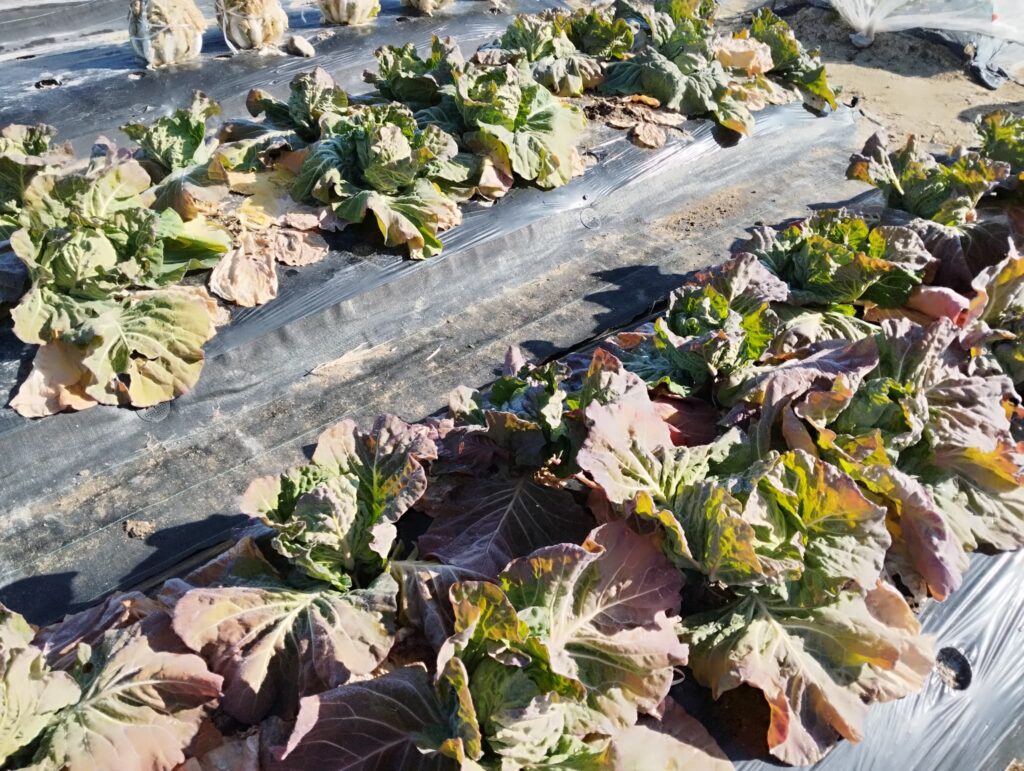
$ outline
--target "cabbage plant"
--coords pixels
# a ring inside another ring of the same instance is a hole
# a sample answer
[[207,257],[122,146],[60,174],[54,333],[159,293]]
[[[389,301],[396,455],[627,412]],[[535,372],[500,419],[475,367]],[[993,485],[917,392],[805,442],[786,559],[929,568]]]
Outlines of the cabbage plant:
[[411,7],[423,14],[430,16],[436,11],[440,10],[452,4],[455,0],[403,0],[403,4]]
[[208,24],[193,0],[131,0],[128,17],[130,42],[135,53],[151,67],[158,67],[197,59],[201,52],[203,34]]
[[338,25],[360,25],[369,23],[380,13],[380,0],[319,0],[323,23]]
[[233,49],[261,49],[279,44],[288,28],[288,19],[278,0],[217,0],[216,5],[217,19],[228,45]]

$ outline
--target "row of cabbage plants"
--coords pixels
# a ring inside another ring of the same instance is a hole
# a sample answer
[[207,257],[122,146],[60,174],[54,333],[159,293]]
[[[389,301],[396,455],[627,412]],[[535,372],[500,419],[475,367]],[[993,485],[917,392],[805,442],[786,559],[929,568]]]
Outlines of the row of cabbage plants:
[[240,504],[254,523],[228,551],[149,594],[127,593],[39,630],[11,610],[0,614],[0,764],[6,769],[358,769],[729,768],[713,739],[671,697],[676,678],[693,677],[715,697],[743,685],[761,692],[770,719],[764,749],[788,764],[814,763],[840,739],[858,741],[869,705],[918,692],[933,666],[932,642],[922,631],[912,607],[956,592],[973,550],[1019,548],[1024,541],[1023,369],[1024,258],[1019,253],[1024,120],[1001,112],[982,119],[983,149],[936,159],[910,144],[891,153],[877,136],[852,160],[849,175],[879,185],[893,208],[822,211],[782,229],[758,228],[749,244],[719,265],[688,275],[653,322],[602,340],[592,350],[535,366],[513,347],[499,379],[483,390],[459,388],[451,396],[448,416],[411,423],[385,415],[366,431],[347,420],[324,431],[308,464],[252,482]]

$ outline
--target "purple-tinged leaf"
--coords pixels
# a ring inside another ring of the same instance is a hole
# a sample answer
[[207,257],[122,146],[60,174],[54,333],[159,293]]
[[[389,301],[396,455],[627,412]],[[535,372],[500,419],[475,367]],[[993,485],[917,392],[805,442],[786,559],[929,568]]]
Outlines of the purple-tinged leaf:
[[920,636],[920,625],[898,591],[881,582],[864,597],[847,593],[831,603],[803,608],[752,594],[726,607],[686,618],[684,639],[691,645],[689,664],[699,682],[712,689],[714,698],[744,683],[763,691],[772,716],[767,738],[770,752],[785,763],[807,765],[819,761],[840,737],[853,741],[861,739],[869,702],[892,700],[919,691],[933,663],[930,638]]
[[649,400],[630,399],[605,405],[594,403],[587,409],[588,435],[577,455],[577,463],[602,489],[610,502],[621,505],[633,500],[641,493],[649,494],[660,506],[670,506],[686,487],[703,479],[708,474],[711,463],[725,459],[731,448],[741,442],[740,432],[733,430],[711,444],[692,447],[674,445],[668,424],[663,421]]
[[672,615],[678,612],[682,576],[649,540],[633,532],[623,521],[597,527],[582,546],[566,544],[544,548],[511,563],[499,578],[508,599],[534,633],[543,637],[550,654],[552,671],[582,682],[606,716],[627,726],[636,720],[636,711],[656,715],[672,683],[674,667],[686,663],[687,648],[678,641]]
[[158,604],[138,592],[114,594],[102,602],[78,613],[69,615],[60,621],[40,629],[33,640],[33,644],[41,649],[52,667],[66,670],[76,661],[76,648],[82,643],[92,646],[97,646],[108,630],[127,626],[142,619],[148,614],[160,608]]
[[647,771],[654,768],[664,771],[732,771],[733,765],[706,729],[677,703],[670,700],[661,719],[644,718],[635,726],[626,729],[615,736],[612,743],[614,768],[618,771]]
[[564,542],[579,543],[595,524],[569,492],[540,485],[527,476],[509,478],[498,476],[489,478],[467,478],[460,481],[431,512],[435,518],[429,529],[417,540],[422,555],[436,558],[448,564],[489,577],[495,576],[513,559],[524,556],[541,547]]
[[915,477],[892,466],[878,432],[851,440],[839,440],[826,430],[819,440],[823,449],[877,501],[888,507],[887,526],[893,537],[893,542],[886,555],[886,572],[897,577],[916,599],[921,600],[929,595],[941,601],[960,585],[967,562],[962,539],[951,524],[949,507],[939,507],[928,489]]
[[803,408],[808,419],[820,420],[836,414],[843,409],[864,378],[878,365],[878,350],[874,340],[869,338],[849,344],[824,346],[802,359],[795,359],[771,367],[747,381],[737,395],[735,413],[749,403],[760,407],[759,417],[749,430],[757,455],[763,458],[771,448],[772,429],[781,418],[785,408],[798,401],[807,405]]
[[274,710],[287,716],[293,713],[299,697],[335,687],[354,675],[367,675],[387,656],[393,641],[397,586],[389,574],[381,576],[369,588],[340,593],[320,584],[304,589],[285,585],[266,562],[261,573],[255,570],[256,561],[251,556],[241,563],[247,573],[228,577],[228,586],[193,588],[182,594],[174,609],[174,630],[190,649],[201,653],[225,679],[223,709],[236,720],[254,724]]
[[346,685],[302,700],[294,729],[286,745],[272,750],[275,757],[267,771],[342,771],[376,771],[387,769],[406,771],[456,771],[460,764],[436,751],[447,719],[428,675],[421,667],[407,667],[368,681]]
[[184,761],[184,750],[198,731],[206,706],[211,706],[221,693],[222,677],[210,672],[200,656],[155,650],[139,624],[123,629],[110,631],[93,651],[89,665],[80,676],[81,696],[76,703],[63,709],[49,724],[42,736],[33,761],[33,769],[59,768],[68,771],[98,771],[105,769],[140,771],[171,768]]
[[424,561],[407,560],[391,562],[391,571],[399,586],[399,614],[400,620],[421,630],[429,643],[437,650],[454,632],[454,616],[449,598],[450,589],[456,582],[486,580],[487,576],[460,567]]

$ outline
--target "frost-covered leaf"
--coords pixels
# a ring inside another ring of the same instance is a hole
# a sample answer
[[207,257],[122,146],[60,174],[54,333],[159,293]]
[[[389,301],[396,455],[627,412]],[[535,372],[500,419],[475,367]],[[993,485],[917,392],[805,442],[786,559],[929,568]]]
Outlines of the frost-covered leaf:
[[684,638],[690,645],[690,667],[698,681],[711,689],[714,698],[744,683],[762,691],[772,714],[767,739],[771,754],[785,762],[800,766],[818,761],[840,737],[856,742],[863,737],[863,724],[870,702],[889,701],[919,691],[932,665],[931,640],[920,635],[920,625],[898,591],[881,582],[863,597],[847,593],[826,604],[801,607],[749,595],[724,608],[687,617]]
[[184,760],[184,750],[198,730],[206,706],[211,705],[221,692],[222,677],[210,672],[200,656],[157,650],[138,625],[125,629],[108,632],[99,646],[93,649],[88,665],[79,676],[81,695],[76,702],[60,711],[44,732],[29,769],[59,768],[74,771],[96,771],[113,768],[135,769],[172,768]]
[[440,502],[429,509],[435,520],[417,542],[420,553],[452,565],[488,576],[496,576],[512,559],[525,556],[538,548],[559,543],[579,543],[593,527],[593,521],[566,491],[539,485],[528,476],[510,477],[497,476],[489,478],[471,477],[456,483]]

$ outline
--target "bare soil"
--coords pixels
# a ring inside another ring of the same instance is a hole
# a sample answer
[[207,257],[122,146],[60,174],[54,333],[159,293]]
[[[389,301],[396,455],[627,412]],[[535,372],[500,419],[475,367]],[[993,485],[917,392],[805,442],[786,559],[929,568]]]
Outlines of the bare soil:
[[[1024,86],[1012,80],[993,92],[980,84],[966,71],[967,57],[951,48],[908,33],[879,34],[871,47],[859,50],[849,40],[851,30],[835,12],[807,6],[786,18],[806,47],[821,49],[829,80],[844,103],[855,103],[870,121],[887,130],[895,140],[913,133],[923,140],[940,146],[971,145],[976,141],[972,124],[976,117],[996,108],[1024,111]],[[748,0],[723,0],[720,15],[739,23],[751,4]]]

